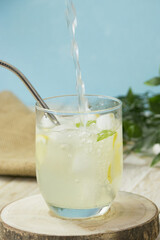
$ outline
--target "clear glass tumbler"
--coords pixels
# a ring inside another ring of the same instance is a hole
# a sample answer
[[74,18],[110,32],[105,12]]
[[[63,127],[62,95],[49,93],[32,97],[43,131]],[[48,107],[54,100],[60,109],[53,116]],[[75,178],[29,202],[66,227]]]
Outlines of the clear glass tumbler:
[[[36,107],[36,164],[37,180],[42,194],[49,207],[56,215],[67,218],[83,218],[105,214],[110,207],[116,195],[120,185],[122,174],[123,165],[122,160],[122,117],[121,110],[122,104],[120,100],[112,97],[93,95],[86,95],[88,103],[88,108],[87,112],[79,112],[78,99],[77,95],[66,95],[44,99],[50,108],[50,110],[42,108],[37,102]],[[61,124],[57,126],[52,123],[47,113],[53,113]]]

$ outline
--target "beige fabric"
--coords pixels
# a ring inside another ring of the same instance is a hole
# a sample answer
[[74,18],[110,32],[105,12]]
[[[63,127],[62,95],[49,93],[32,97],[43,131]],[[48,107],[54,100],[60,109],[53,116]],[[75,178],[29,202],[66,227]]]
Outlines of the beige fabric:
[[5,91],[0,93],[0,175],[4,175],[35,176],[35,114],[31,111],[15,96],[11,92]]

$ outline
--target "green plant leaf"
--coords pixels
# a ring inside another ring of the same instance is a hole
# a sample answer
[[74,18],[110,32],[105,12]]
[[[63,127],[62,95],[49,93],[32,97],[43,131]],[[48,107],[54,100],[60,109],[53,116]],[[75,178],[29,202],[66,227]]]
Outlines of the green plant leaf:
[[130,126],[132,123],[130,120],[126,120],[124,117],[123,123],[123,127],[126,132],[127,132],[127,130]]
[[150,164],[151,167],[155,166],[159,161],[160,163],[160,153],[157,155],[156,155],[152,161],[151,166]]
[[[150,156],[151,150],[155,143],[160,143],[160,127],[159,129],[160,123],[160,94],[150,92],[146,92],[142,94],[137,94],[133,93],[132,89],[130,88],[126,95],[117,97],[123,102],[123,139],[125,146],[125,152],[129,153],[133,152],[137,152],[145,154]],[[160,85],[160,67],[159,69],[159,76],[152,78],[144,83],[150,86],[156,86]],[[160,157],[158,154],[152,161],[153,165],[160,161],[159,159]]]
[[133,103],[134,99],[134,95],[132,89],[130,87],[127,93],[127,97],[126,95],[127,100],[129,103]]
[[149,101],[150,109],[153,113],[160,114],[160,94],[154,96],[150,98],[149,97]]
[[116,133],[115,131],[107,130],[102,130],[101,132],[96,135],[98,135],[97,140],[98,141],[100,141],[111,136]]
[[141,128],[137,125],[135,124],[130,125],[127,129],[127,135],[131,138],[138,138],[142,136],[142,132]]
[[96,120],[89,120],[86,125],[88,127],[91,125],[96,123]]
[[151,86],[155,86],[160,85],[160,77],[155,77],[145,82],[145,84]]

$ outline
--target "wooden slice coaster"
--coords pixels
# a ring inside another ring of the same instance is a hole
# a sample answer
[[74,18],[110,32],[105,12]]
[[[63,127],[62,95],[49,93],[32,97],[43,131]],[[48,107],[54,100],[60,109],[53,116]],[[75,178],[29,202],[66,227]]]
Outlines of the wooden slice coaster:
[[97,217],[80,220],[70,220],[62,219],[52,215],[49,210],[41,195],[37,195],[22,199],[12,203],[7,206],[1,211],[0,222],[0,240],[30,240],[28,239],[36,240],[88,240],[97,240],[101,239],[114,240],[155,240],[158,235],[159,229],[158,209],[151,201],[141,196],[125,192],[120,192],[112,205],[110,210],[105,215]]

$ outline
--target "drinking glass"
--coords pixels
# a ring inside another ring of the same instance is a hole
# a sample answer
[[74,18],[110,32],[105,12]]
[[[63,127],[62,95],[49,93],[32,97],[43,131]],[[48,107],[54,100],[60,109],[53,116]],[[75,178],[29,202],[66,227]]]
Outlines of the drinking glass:
[[[74,95],[65,95],[44,99],[50,109],[44,109],[36,102],[36,171],[38,184],[43,197],[51,210],[58,216],[66,218],[83,218],[101,215],[108,211],[119,189],[121,181],[123,165],[122,160],[122,116],[121,111],[122,105],[121,101],[113,97],[94,95],[85,95],[89,106],[85,112],[79,112],[78,96]],[[55,125],[50,119],[48,113],[54,114],[61,125]]]

